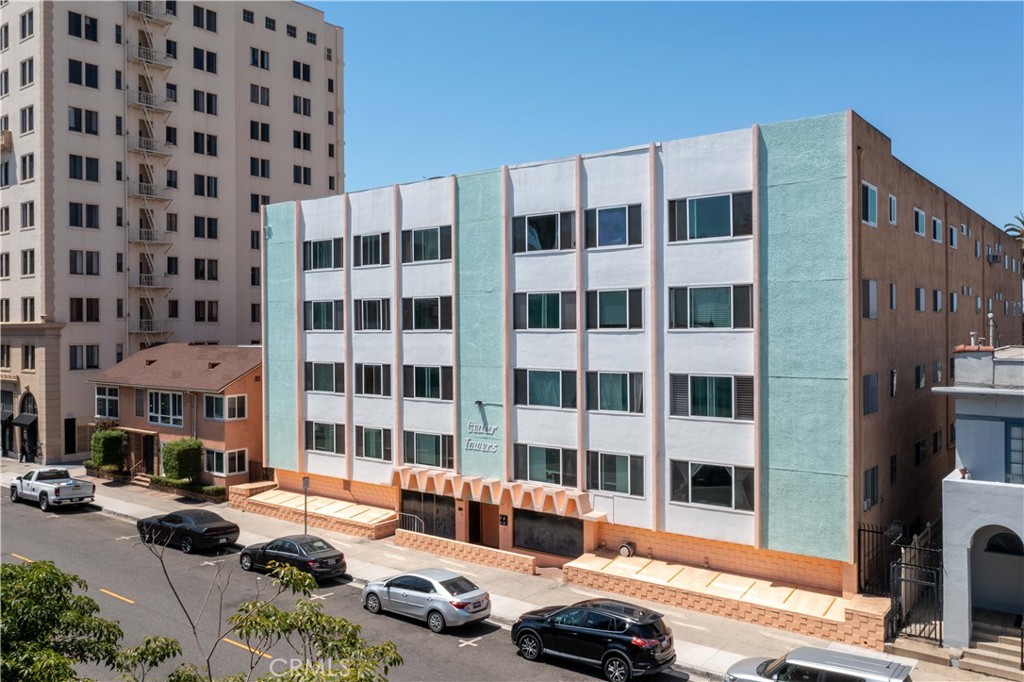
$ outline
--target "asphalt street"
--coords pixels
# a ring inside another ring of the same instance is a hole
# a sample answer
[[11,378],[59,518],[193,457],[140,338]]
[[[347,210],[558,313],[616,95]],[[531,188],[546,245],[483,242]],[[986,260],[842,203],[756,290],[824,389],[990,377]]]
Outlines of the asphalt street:
[[[147,634],[175,637],[181,643],[187,660],[198,662],[207,656],[196,643],[157,559],[138,540],[134,524],[98,513],[92,506],[44,514],[33,503],[13,503],[5,496],[0,505],[3,561],[52,560],[60,569],[77,574],[89,583],[88,594],[99,603],[102,616],[118,621],[125,633],[124,645],[139,644]],[[519,657],[506,628],[488,621],[434,635],[420,622],[388,614],[372,616],[359,605],[360,587],[346,580],[324,582],[313,596],[328,613],[361,625],[363,638],[370,642],[392,640],[405,661],[388,676],[395,681],[449,680],[454,681],[572,681],[601,679],[599,670],[549,659],[534,664]],[[200,640],[205,650],[241,602],[253,598],[261,587],[270,588],[267,576],[240,570],[237,549],[188,555],[170,547],[163,552],[167,570],[188,610],[199,619]],[[215,677],[248,670],[250,659],[258,660],[257,675],[283,670],[295,653],[283,643],[265,652],[253,652],[235,637],[217,646],[212,662]],[[117,679],[110,670],[84,665],[80,672],[100,681]],[[657,682],[683,682],[687,676],[673,670],[651,679]],[[225,589],[209,591],[215,580]],[[164,676],[171,666],[159,669],[157,676]],[[286,596],[288,606],[297,598]]]

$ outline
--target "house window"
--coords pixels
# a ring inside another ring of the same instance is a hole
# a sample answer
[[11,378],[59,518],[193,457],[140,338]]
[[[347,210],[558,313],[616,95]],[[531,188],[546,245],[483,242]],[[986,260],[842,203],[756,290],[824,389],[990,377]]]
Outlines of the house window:
[[889,213],[888,220],[891,225],[897,225],[897,197],[891,194],[889,196]]
[[305,301],[303,305],[303,329],[307,331],[340,331],[344,329],[344,307],[342,299],[332,301]]
[[644,496],[644,459],[640,456],[587,451],[587,485],[588,489],[627,494],[633,496]]
[[959,232],[956,226],[949,226],[949,246],[954,249],[958,249],[958,244]]
[[861,220],[871,226],[877,226],[877,188],[867,182],[862,182],[861,205]]
[[916,235],[923,236],[925,235],[925,229],[926,216],[924,212],[914,207],[914,232]]
[[204,468],[207,473],[218,475],[229,475],[233,474],[246,473],[247,469],[247,451],[244,449],[225,452],[211,449],[205,449]]
[[392,461],[392,438],[390,429],[356,426],[355,441],[357,458],[373,459],[388,462]]
[[536,293],[514,293],[513,298],[513,328],[518,329],[554,329],[571,330],[576,328],[575,291]]
[[951,291],[949,295],[949,307],[951,313],[956,313],[958,309],[958,296],[956,292]]
[[304,365],[304,390],[311,391],[337,393],[344,394],[344,363],[306,361]]
[[671,460],[670,468],[671,501],[680,503],[704,505],[747,511],[754,511],[754,468]]
[[863,392],[863,414],[866,415],[872,414],[878,411],[878,377],[877,373],[869,374],[863,376],[862,388]]
[[625,412],[642,414],[644,410],[644,400],[643,373],[605,372],[590,371],[586,373],[586,400],[587,410]]
[[355,363],[355,395],[364,395],[391,396],[391,366],[387,364],[369,364]]
[[[575,409],[577,405],[576,386],[576,372],[571,370],[539,370],[518,369],[514,370],[514,402],[518,405],[526,405]],[[640,390],[640,399],[642,403],[642,384]]]
[[577,487],[577,451],[573,449],[532,445],[518,443],[514,445],[513,479],[524,480],[569,487]]
[[669,287],[669,328],[674,329],[704,328],[725,329],[752,329],[752,285],[734,285],[719,287]]
[[926,309],[926,290],[922,287],[915,287],[915,311],[922,312]]
[[586,291],[586,320],[588,329],[643,329],[643,302],[642,289],[638,289],[590,291]]
[[386,331],[391,329],[390,321],[390,299],[359,299],[354,301],[355,331]]
[[314,451],[340,454],[344,454],[344,424],[339,424],[311,421],[305,421],[305,449]]
[[204,396],[204,415],[206,420],[240,420],[246,418],[246,395],[225,396],[208,394]]
[[877,282],[874,280],[862,279],[862,319],[877,319]]
[[452,256],[451,225],[418,229],[402,230],[401,256],[402,263],[450,260]]
[[752,235],[753,220],[752,199],[752,192],[737,193],[668,201],[669,242],[673,242],[709,238],[720,238]]
[[177,393],[154,391],[148,391],[148,423],[181,427],[183,423],[183,401],[181,393]]
[[622,245],[638,245],[642,243],[642,211],[640,203],[632,205],[598,209],[587,209],[584,214],[585,239],[586,247],[591,248]]
[[354,245],[353,249],[354,267],[389,265],[390,260],[390,235],[385,233],[366,235],[357,235],[353,236]]
[[940,312],[942,309],[943,296],[943,292],[939,290],[933,290],[933,312]]
[[451,366],[431,366],[403,365],[403,378],[402,395],[406,398],[415,398],[450,401],[453,399],[453,370]]
[[932,240],[938,243],[942,243],[943,239],[943,225],[941,220],[935,217],[932,217]]
[[878,480],[878,466],[876,465],[864,471],[863,493],[864,501],[864,510],[866,511],[878,503],[879,499]]
[[440,297],[402,298],[402,330],[452,330],[452,296],[441,296]]
[[890,310],[896,310],[897,298],[897,283],[890,283],[889,288],[889,304]]
[[698,376],[683,374],[670,374],[670,412],[671,416],[696,417],[706,417],[750,421],[754,420],[754,382],[752,376]]
[[343,238],[308,241],[303,242],[303,271],[327,269],[339,269],[343,267]]
[[1024,424],[1017,422],[1007,424],[1007,452],[1006,459],[1007,463],[1006,478],[1006,483],[1024,484]]
[[435,467],[450,469],[454,468],[453,445],[453,436],[406,431],[403,434],[403,459],[406,464]]
[[96,409],[95,416],[112,419],[119,419],[119,389],[115,387],[97,386],[95,391],[96,403]]

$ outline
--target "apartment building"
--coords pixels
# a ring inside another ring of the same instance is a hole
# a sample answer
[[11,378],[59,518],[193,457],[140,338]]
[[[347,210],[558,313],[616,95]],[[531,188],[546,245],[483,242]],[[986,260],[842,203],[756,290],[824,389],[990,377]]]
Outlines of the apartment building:
[[264,389],[267,462],[284,488],[297,489],[304,474],[317,494],[343,496],[417,516],[424,532],[533,555],[556,566],[583,552],[622,545],[643,555],[848,594],[859,591],[857,537],[860,524],[924,523],[941,510],[941,480],[953,468],[953,402],[928,389],[949,384],[952,348],[973,330],[986,335],[990,311],[998,344],[1020,343],[1021,273],[1013,241],[994,225],[893,156],[891,140],[852,111],[835,114],[311,200],[269,205],[265,212]]
[[1,366],[5,450],[24,447],[40,461],[57,462],[88,450],[88,424],[97,413],[90,378],[140,349],[171,341],[217,344],[248,344],[261,342],[261,206],[271,202],[341,193],[344,185],[342,28],[325,23],[322,11],[293,2],[5,2],[0,3],[0,126],[3,132],[0,162],[0,323],[3,336]]

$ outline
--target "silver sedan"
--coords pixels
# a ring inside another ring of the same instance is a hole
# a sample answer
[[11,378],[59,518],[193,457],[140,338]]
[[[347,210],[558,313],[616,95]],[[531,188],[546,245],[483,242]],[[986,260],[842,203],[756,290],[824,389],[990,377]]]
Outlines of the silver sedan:
[[450,626],[458,626],[486,619],[490,615],[491,609],[489,594],[460,574],[445,569],[424,569],[369,582],[361,592],[361,604],[373,614],[388,611],[424,620],[432,632],[438,633]]

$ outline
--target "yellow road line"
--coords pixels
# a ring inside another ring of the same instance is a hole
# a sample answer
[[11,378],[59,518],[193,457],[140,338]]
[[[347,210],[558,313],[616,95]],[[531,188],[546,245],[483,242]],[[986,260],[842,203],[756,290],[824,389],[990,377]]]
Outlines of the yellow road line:
[[135,603],[134,601],[125,597],[119,595],[108,590],[101,588],[99,591],[115,598],[131,604]]
[[266,653],[258,650],[253,649],[243,644],[230,639],[225,637],[223,641],[227,643],[248,651],[251,653],[257,654],[267,659],[273,659],[273,657]]
[[33,560],[28,558],[12,552],[11,555],[12,556],[18,559],[28,563],[32,563],[35,561]]

